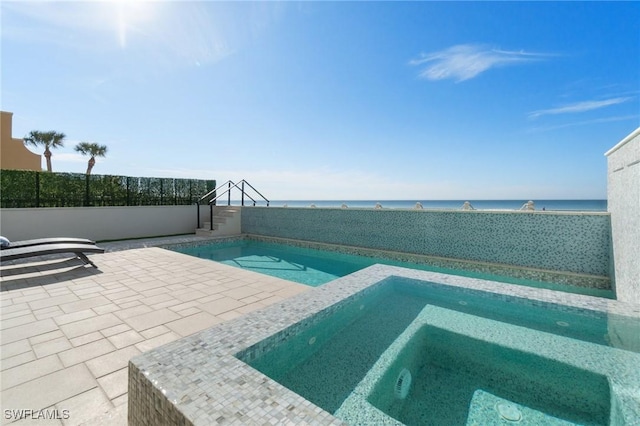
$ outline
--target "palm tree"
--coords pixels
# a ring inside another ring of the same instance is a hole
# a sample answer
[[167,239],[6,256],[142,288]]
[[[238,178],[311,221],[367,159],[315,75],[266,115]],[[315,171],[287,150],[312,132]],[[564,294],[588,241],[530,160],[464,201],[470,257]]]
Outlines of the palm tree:
[[40,145],[45,146],[44,154],[47,165],[47,171],[52,172],[51,159],[52,154],[49,148],[56,148],[64,146],[64,142],[65,134],[53,131],[48,131],[44,132],[40,131],[31,131],[24,139],[24,144],[30,144],[36,147]]
[[96,143],[88,142],[79,142],[75,147],[75,151],[79,152],[83,155],[89,155],[91,156],[88,162],[88,167],[86,172],[87,176],[91,174],[91,171],[95,164],[95,156],[105,157],[107,150],[107,145],[100,145]]

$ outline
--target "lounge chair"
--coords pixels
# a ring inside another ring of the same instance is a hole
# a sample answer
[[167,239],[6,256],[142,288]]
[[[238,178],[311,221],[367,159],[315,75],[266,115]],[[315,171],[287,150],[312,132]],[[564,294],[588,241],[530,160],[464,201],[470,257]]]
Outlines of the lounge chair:
[[0,251],[0,262],[52,254],[69,253],[75,254],[85,264],[89,264],[95,268],[98,267],[90,260],[89,260],[85,253],[104,253],[105,249],[89,244],[63,244],[47,244],[23,247],[15,248],[6,248]]
[[4,242],[6,240],[6,245],[0,245],[0,249],[4,250],[7,249],[20,248],[34,246],[53,244],[83,244],[96,245],[95,241],[87,239],[80,238],[62,237],[46,238],[26,240],[16,241],[12,241],[10,242],[2,236]]

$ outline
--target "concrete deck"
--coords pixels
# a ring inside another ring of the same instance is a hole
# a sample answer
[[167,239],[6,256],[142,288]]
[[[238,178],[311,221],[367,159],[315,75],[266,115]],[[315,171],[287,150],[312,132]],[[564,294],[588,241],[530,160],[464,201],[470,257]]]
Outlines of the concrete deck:
[[[108,253],[90,256],[100,269],[83,265],[78,259],[53,257],[3,264],[0,268],[0,352],[1,356],[0,393],[3,412],[1,424],[73,425],[86,424],[125,425],[127,421],[127,361],[135,355],[225,321],[272,304],[312,288],[303,285],[192,257],[152,246],[159,244],[202,239],[195,236],[103,244]],[[59,417],[45,421],[41,416]],[[9,410],[33,410],[21,413]]]

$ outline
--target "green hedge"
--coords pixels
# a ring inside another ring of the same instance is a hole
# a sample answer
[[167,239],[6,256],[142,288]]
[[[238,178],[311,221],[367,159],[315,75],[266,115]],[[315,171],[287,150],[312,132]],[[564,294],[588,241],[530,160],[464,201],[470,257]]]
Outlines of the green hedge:
[[105,175],[88,175],[77,173],[57,173],[16,170],[1,170],[0,175],[0,208],[38,207],[121,206],[164,205],[183,205],[194,204],[203,195],[215,188],[215,180],[204,180],[136,177]]

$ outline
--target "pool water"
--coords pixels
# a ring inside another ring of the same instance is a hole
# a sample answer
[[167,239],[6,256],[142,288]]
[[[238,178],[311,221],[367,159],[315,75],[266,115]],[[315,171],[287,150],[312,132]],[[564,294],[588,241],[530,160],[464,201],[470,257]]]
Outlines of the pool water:
[[405,262],[382,257],[371,257],[288,245],[284,244],[245,239],[233,241],[186,247],[171,248],[182,253],[244,269],[315,287],[347,275],[375,264],[382,264],[489,280],[527,286],[609,298],[613,298],[613,293],[609,290],[581,287],[557,283],[540,281],[505,275],[500,275],[483,272],[439,267],[421,263]]
[[[640,393],[640,320],[546,303],[532,304],[529,300],[398,277],[391,277],[305,320],[303,324],[296,324],[237,354],[238,358],[301,396],[349,423],[368,424],[476,424],[508,424],[510,416],[525,416],[520,424],[609,424],[609,419],[640,405],[639,397],[629,405],[623,396]],[[413,380],[407,397],[400,400],[393,394],[400,372],[407,367],[412,372]],[[621,388],[613,397],[609,382]]]
[[[607,424],[610,416],[610,390],[606,376],[577,368],[571,365],[480,340],[439,328],[426,326],[417,334],[410,349],[415,354],[420,354],[413,368],[413,386],[408,397],[400,399],[388,391],[389,386],[378,386],[368,399],[371,404],[406,425],[443,424],[467,424],[477,408],[482,407],[486,412],[481,414],[482,424],[487,424],[487,420],[526,420],[525,424],[596,424],[600,425]],[[390,369],[394,373],[408,364],[406,359]]]
[[[395,292],[387,294],[383,301],[378,297],[365,299],[337,314],[339,316],[327,320],[302,334],[296,339],[278,347],[254,361],[250,365],[290,389],[329,412],[335,412],[380,356],[403,330],[409,325],[424,306],[424,301]],[[348,327],[343,327],[342,321],[348,323]]]
[[250,240],[242,240],[232,242],[218,243],[191,247],[177,248],[179,252],[272,276],[316,287],[374,264],[370,259],[356,256],[325,252],[319,250],[302,248],[273,243],[268,243]]

